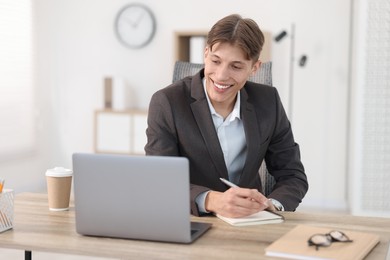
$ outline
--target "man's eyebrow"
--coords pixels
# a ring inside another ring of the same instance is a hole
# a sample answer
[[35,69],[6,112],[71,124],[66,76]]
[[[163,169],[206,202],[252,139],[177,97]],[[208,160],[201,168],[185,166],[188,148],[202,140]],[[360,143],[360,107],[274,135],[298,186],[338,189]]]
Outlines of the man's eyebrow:
[[[246,64],[242,61],[233,61],[229,63],[240,64]],[[211,55],[212,57],[220,59],[220,57],[216,54],[212,53]]]
[[211,57],[212,56],[216,58],[220,58],[217,54],[213,53],[211,53]]
[[[231,61],[230,64],[238,65],[242,66],[246,66],[245,62],[240,60],[236,60],[238,61]],[[221,57],[216,54],[212,52],[210,54],[212,58],[222,59],[221,58]]]
[[232,63],[236,64],[240,64],[244,65],[245,63],[241,61],[233,61]]

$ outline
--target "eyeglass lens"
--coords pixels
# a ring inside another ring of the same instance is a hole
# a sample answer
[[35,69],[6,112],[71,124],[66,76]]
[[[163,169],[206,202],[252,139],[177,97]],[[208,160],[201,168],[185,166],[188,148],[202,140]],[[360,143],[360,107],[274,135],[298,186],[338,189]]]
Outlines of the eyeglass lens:
[[326,235],[322,234],[316,234],[318,235],[314,235],[310,238],[310,242],[315,245],[328,246],[331,244],[331,241]]
[[333,240],[342,242],[346,242],[350,240],[343,232],[339,231],[332,231],[328,234],[332,237]]
[[308,241],[309,246],[315,246],[317,251],[320,246],[324,246],[325,247],[330,246],[332,242],[352,242],[347,235],[340,231],[334,231],[330,232],[326,234],[316,234],[310,237]]

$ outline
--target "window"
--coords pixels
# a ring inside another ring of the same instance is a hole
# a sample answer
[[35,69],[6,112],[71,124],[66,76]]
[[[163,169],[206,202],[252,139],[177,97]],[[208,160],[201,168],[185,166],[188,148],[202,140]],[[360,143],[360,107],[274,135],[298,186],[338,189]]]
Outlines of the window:
[[365,0],[356,2],[354,6],[356,18],[354,18],[355,38],[355,56],[352,63],[353,69],[353,81],[351,86],[352,98],[352,122],[351,129],[352,135],[350,151],[351,155],[350,174],[351,179],[350,186],[351,191],[350,195],[352,214],[390,217],[390,211],[389,191],[390,181],[389,175],[390,169],[390,70],[390,25],[389,21],[390,13],[390,4],[388,0]]
[[30,0],[0,0],[0,161],[23,154],[32,150],[35,141],[34,120],[33,91],[33,46],[32,5]]

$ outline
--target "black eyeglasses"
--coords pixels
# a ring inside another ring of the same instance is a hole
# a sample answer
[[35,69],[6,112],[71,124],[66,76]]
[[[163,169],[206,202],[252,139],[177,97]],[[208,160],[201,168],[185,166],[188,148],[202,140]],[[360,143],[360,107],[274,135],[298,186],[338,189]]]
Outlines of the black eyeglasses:
[[308,242],[309,246],[315,246],[317,251],[320,247],[326,247],[330,246],[332,242],[353,242],[353,240],[349,239],[349,237],[345,234],[343,232],[334,230],[326,234],[315,234],[309,238]]

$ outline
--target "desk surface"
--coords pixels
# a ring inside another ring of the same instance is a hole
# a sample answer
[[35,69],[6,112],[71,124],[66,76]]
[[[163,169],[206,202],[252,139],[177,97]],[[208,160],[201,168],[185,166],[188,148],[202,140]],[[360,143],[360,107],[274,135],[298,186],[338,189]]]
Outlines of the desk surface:
[[298,224],[308,224],[335,229],[353,230],[380,234],[380,242],[369,255],[366,259],[385,259],[389,248],[390,234],[390,218],[377,218],[306,213],[300,212],[284,212],[285,222],[280,224],[261,225],[242,227],[234,227],[214,217],[207,217],[201,218],[193,217],[193,221],[200,221],[212,223],[213,227],[205,234],[193,243],[188,245],[120,239],[90,237],[78,235],[75,230],[75,213],[72,201],[70,211],[58,212],[52,212],[48,210],[47,196],[43,194],[29,193],[22,193],[15,196],[15,203],[14,228],[10,230],[0,234],[0,247],[26,250],[106,257],[126,259],[130,258],[171,259],[201,259],[207,257],[207,259],[273,259],[264,255],[267,246]]

